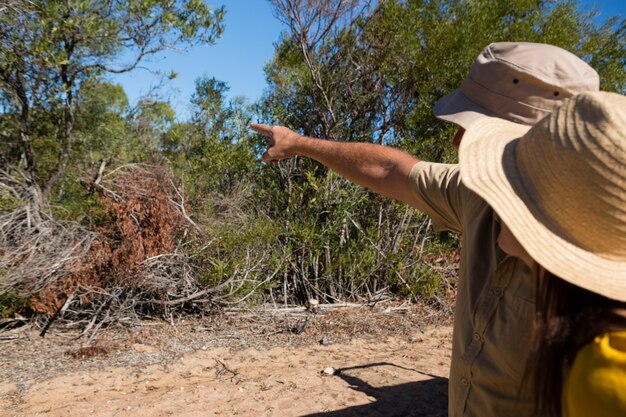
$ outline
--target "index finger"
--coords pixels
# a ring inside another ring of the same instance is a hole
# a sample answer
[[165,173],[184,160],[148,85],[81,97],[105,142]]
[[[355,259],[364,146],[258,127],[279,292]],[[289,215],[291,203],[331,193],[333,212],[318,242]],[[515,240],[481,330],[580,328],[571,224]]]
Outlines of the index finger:
[[250,128],[266,136],[271,136],[272,130],[272,126],[266,125],[265,124],[251,123]]

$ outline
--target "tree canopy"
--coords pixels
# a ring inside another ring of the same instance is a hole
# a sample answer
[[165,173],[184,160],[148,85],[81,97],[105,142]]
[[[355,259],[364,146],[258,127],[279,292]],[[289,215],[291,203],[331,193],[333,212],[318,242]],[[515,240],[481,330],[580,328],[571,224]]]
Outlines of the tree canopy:
[[[48,198],[51,190],[63,177],[71,158],[75,140],[75,100],[79,91],[86,92],[89,85],[107,73],[131,72],[146,57],[174,47],[184,47],[202,43],[211,44],[221,35],[224,8],[213,10],[205,2],[194,0],[173,1],[161,0],[116,1],[98,0],[76,1],[39,1],[27,2],[0,15],[0,37],[4,40],[0,52],[0,88],[4,112],[19,129],[8,134],[6,140],[10,145],[9,162],[18,162],[21,157],[31,181],[43,188],[43,199]],[[45,147],[52,146],[57,154],[50,163],[42,167],[35,149],[37,138],[33,136],[38,112],[57,112],[55,133]]]

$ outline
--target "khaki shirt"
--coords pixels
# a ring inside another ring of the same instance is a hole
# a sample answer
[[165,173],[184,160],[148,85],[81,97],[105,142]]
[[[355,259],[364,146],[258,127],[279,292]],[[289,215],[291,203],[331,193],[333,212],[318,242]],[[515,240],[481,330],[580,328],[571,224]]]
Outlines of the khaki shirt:
[[454,321],[452,358],[449,382],[449,416],[504,417],[533,416],[533,403],[529,395],[520,392],[531,340],[531,327],[535,309],[534,300],[535,285],[531,270],[520,260],[502,252],[496,242],[499,231],[499,222],[495,214],[485,201],[462,184],[458,166],[454,165],[419,162],[413,168],[410,175],[414,182],[414,190],[425,204],[425,211],[431,218],[437,231],[447,230],[462,233],[460,271]]

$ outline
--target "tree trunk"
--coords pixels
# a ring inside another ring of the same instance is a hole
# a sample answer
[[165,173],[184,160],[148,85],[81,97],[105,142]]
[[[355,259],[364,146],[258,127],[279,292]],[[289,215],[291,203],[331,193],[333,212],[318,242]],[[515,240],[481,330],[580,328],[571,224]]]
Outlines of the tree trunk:
[[[64,133],[63,138],[64,142],[62,147],[57,170],[50,178],[44,187],[43,198],[48,200],[53,187],[57,185],[64,175],[69,162],[73,145],[74,137],[73,129],[74,125],[73,100],[73,88],[75,87],[76,75],[71,72],[69,64],[61,65],[61,79],[65,92],[64,115]],[[74,33],[64,41],[67,60],[70,61],[74,51],[75,43]]]

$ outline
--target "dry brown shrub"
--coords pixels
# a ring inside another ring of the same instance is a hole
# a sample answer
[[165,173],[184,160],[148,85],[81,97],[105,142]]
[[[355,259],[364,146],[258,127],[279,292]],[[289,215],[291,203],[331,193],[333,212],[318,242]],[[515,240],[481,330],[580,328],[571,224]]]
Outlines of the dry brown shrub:
[[91,242],[87,254],[66,265],[63,279],[57,279],[48,286],[31,297],[31,308],[36,312],[52,315],[61,309],[70,296],[79,295],[80,304],[88,304],[99,294],[108,293],[111,287],[138,288],[150,289],[151,282],[146,281],[144,261],[162,254],[171,253],[175,247],[175,241],[183,223],[180,211],[172,204],[173,184],[167,172],[163,168],[133,165],[120,168],[104,178],[101,186],[93,188],[99,195],[102,208],[110,220],[94,229],[99,237]]
[[179,210],[171,203],[174,192],[173,183],[168,172],[159,167],[148,168],[140,166],[119,173],[110,183],[113,188],[113,193],[107,192],[100,188],[103,203],[115,224],[105,225],[98,232],[113,242],[110,260],[110,275],[115,281],[124,280],[126,285],[141,285],[143,277],[142,264],[145,260],[160,254],[173,252],[175,243],[183,219]]

